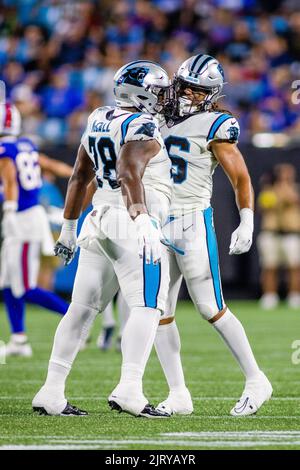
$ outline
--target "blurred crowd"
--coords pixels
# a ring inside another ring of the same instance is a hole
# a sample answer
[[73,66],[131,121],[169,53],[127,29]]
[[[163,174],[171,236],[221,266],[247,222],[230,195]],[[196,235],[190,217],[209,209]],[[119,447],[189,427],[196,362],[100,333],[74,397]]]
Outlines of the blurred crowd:
[[2,0],[0,10],[0,78],[5,82],[9,98],[15,102],[26,119],[24,132],[39,136],[41,140],[72,144],[77,143],[89,113],[98,106],[113,103],[113,77],[116,70],[127,62],[140,58],[156,61],[163,65],[172,76],[181,62],[189,56],[203,51],[216,56],[224,66],[226,80],[224,106],[232,111],[240,120],[242,131],[241,140],[247,141],[256,132],[284,132],[295,136],[300,130],[299,105],[296,101],[297,94],[292,84],[300,75],[300,14],[298,0],[77,0]]

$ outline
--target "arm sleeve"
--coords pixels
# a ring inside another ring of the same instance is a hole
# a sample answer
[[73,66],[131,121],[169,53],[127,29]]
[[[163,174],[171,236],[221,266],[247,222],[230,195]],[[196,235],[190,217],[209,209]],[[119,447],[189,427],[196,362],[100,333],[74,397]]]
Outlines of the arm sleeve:
[[151,118],[153,116],[141,115],[129,121],[126,126],[126,119],[122,124],[122,136],[121,145],[122,145],[131,141],[137,141],[156,140],[162,146],[162,139],[158,128],[158,124],[155,119]]
[[231,115],[227,114],[221,114],[212,124],[209,130],[207,139],[208,143],[212,142],[214,140],[220,140],[227,141],[231,143],[237,143],[239,138],[240,130],[239,124],[237,120]]

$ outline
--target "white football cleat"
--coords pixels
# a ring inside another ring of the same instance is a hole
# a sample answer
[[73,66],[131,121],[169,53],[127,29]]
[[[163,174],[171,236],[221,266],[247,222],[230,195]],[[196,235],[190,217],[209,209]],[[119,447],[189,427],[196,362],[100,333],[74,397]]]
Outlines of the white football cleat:
[[170,391],[167,399],[160,403],[156,408],[156,410],[167,413],[170,415],[174,414],[185,415],[190,415],[193,411],[193,405],[191,395],[188,389],[186,388],[181,391]]
[[120,389],[120,386],[117,386],[115,390],[111,394],[108,399],[108,403],[111,409],[112,410],[116,410],[119,412],[125,412],[137,417],[157,418],[161,418],[170,417],[170,414],[163,411],[158,411],[154,406],[150,405],[148,401],[145,396],[141,393],[137,393],[132,390],[127,389],[127,391]]
[[300,306],[300,294],[296,292],[292,292],[288,295],[287,300],[288,304],[290,308],[294,309],[298,309]]
[[54,415],[61,415],[67,406],[67,402],[66,398],[62,395],[58,396],[57,390],[55,389],[45,388],[47,387],[43,386],[41,388],[35,396],[32,401],[32,406],[34,411],[43,410],[46,412],[43,414]]
[[271,398],[273,390],[271,384],[265,375],[261,370],[259,374],[256,378],[246,381],[245,387],[241,397],[237,402],[230,412],[231,416],[246,416],[254,414],[261,408],[261,406]]
[[264,310],[270,310],[274,309],[278,306],[279,302],[279,296],[275,293],[265,293],[260,299],[259,304],[260,302],[260,307]]
[[13,334],[11,337],[10,341],[8,343],[5,348],[5,356],[10,356],[31,357],[33,353],[32,354],[32,349],[30,344],[28,343],[27,336],[23,334]]

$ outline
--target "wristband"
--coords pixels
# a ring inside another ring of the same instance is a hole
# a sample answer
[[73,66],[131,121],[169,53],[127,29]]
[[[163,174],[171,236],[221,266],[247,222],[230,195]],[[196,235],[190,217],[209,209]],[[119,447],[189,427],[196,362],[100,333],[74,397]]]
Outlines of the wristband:
[[240,210],[240,217],[241,223],[243,223],[251,228],[253,232],[254,224],[254,213],[252,209],[248,208],[244,208]]
[[12,200],[8,200],[3,203],[3,211],[5,212],[7,211],[16,212],[18,208],[18,204],[17,201]]
[[72,232],[77,232],[78,219],[65,219],[64,217],[63,222],[63,230],[69,231]]

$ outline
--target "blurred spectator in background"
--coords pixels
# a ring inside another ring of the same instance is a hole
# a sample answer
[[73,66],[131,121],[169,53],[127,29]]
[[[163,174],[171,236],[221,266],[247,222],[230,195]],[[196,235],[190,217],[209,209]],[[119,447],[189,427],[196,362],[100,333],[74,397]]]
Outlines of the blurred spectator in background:
[[290,307],[295,308],[300,308],[300,188],[296,181],[296,170],[291,164],[279,164],[274,169],[274,181],[265,181],[261,192],[258,197],[258,206],[262,214],[262,218],[261,231],[258,237],[257,241],[262,271],[262,288],[263,294],[260,301],[263,309],[272,309],[276,307],[279,301],[278,289],[279,279],[279,268],[286,268],[288,276],[288,295],[287,300]]
[[[299,0],[181,0],[64,0],[3,0],[0,4],[0,79],[5,80],[8,96],[12,99],[21,95],[19,85],[30,87],[22,96],[33,96],[34,109],[29,110],[23,105],[24,112],[30,111],[30,125],[37,128],[41,140],[61,143],[78,141],[81,133],[80,116],[89,110],[90,92],[99,94],[103,103],[109,105],[113,103],[112,82],[115,71],[126,62],[141,58],[160,62],[172,76],[184,59],[200,52],[212,54],[224,65],[226,80],[232,85],[224,90],[226,95],[221,106],[233,110],[242,124],[241,140],[247,141],[257,132],[283,132],[297,137],[300,129],[300,118],[297,103],[293,103],[291,83],[299,78],[300,64],[300,23]],[[72,135],[69,139],[70,127]]]
[[12,92],[11,97],[21,114],[22,118],[22,130],[24,134],[28,137],[33,139],[37,144],[42,144],[41,139],[38,137],[40,129],[42,117],[40,102],[38,98],[34,93],[29,85],[25,84],[20,84],[14,88]]

